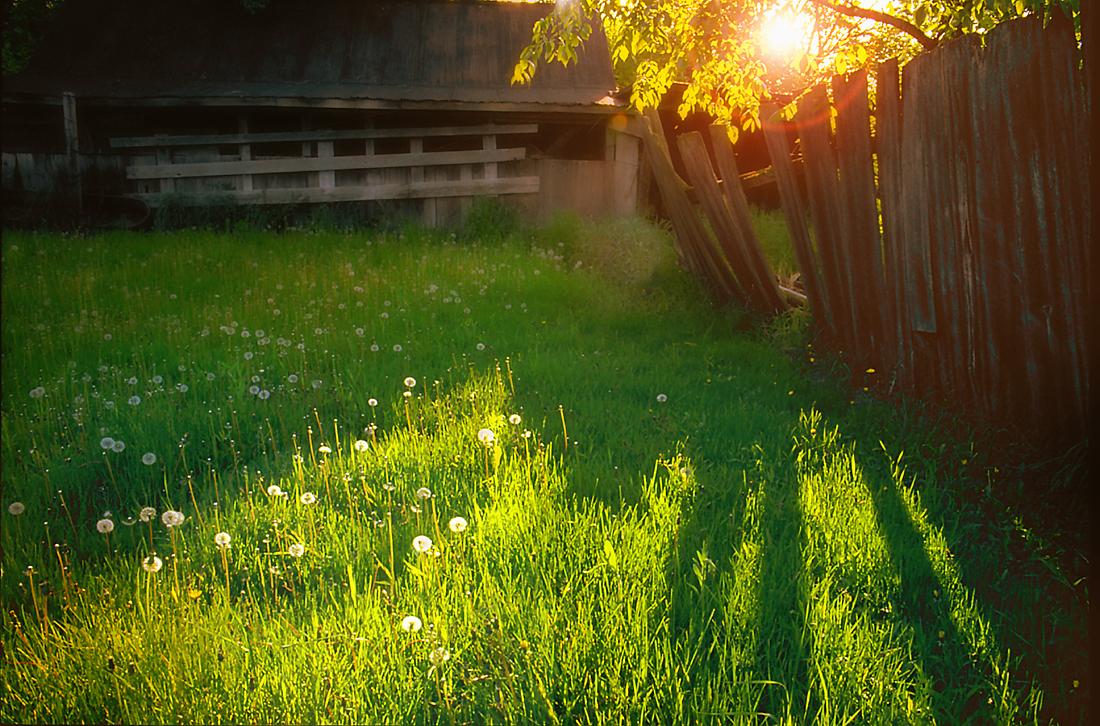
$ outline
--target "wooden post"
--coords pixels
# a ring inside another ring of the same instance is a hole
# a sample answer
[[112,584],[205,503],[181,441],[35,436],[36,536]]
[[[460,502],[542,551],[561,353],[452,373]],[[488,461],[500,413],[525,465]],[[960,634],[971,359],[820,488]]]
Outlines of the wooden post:
[[[253,176],[250,174],[245,174],[240,177],[239,184],[240,190],[248,192],[253,191]],[[251,150],[251,144],[244,143],[239,145],[239,153],[241,161],[249,161],[252,159]],[[240,134],[248,134],[248,125],[247,114],[243,112],[238,117],[238,130]]]
[[77,215],[83,215],[83,200],[78,138],[78,133],[75,94],[66,91],[62,96],[63,119],[68,167]]

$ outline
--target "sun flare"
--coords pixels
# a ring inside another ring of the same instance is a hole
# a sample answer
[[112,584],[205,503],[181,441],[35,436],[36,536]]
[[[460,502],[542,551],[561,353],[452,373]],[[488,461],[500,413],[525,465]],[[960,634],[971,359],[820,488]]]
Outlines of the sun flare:
[[765,17],[760,29],[760,40],[765,54],[770,57],[788,60],[792,60],[801,53],[809,50],[813,28],[812,20],[808,15],[787,9],[774,11]]

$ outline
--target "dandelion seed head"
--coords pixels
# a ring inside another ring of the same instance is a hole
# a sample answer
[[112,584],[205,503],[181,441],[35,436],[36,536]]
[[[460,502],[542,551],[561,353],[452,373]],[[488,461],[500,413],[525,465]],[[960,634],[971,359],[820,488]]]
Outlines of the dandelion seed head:
[[115,442],[113,438],[108,436],[104,436],[100,441],[100,445],[103,450],[110,450],[114,446]]
[[414,550],[422,554],[427,552],[432,548],[433,544],[432,540],[428,537],[424,535],[419,535],[413,539],[412,544]]
[[25,506],[22,502],[16,501],[12,501],[8,506],[8,511],[11,515],[15,516],[19,516],[25,512]]
[[379,404],[378,403],[377,399],[373,398],[369,398],[367,402],[370,407],[375,407]]
[[97,531],[103,534],[108,534],[113,531],[115,526],[113,520],[107,518],[103,518],[98,521],[96,525]]
[[512,413],[508,418],[508,422],[513,425],[519,425],[522,420],[520,414]]
[[330,454],[332,451],[331,447],[325,444],[321,444],[318,448],[318,452],[322,454]]
[[410,376],[404,379],[404,384],[407,388],[411,388],[415,387],[417,383],[416,379]]
[[360,439],[355,441],[354,446],[355,450],[360,453],[364,453],[368,451],[369,447],[369,444],[366,440]]
[[169,528],[181,525],[185,520],[185,516],[182,512],[175,510],[167,510],[161,514],[161,520],[164,525]]
[[663,403],[667,402],[668,398],[666,394],[662,393],[661,393],[656,396],[657,403]]
[[293,543],[289,545],[288,550],[289,554],[294,557],[299,558],[303,556],[305,549],[304,545],[297,543]]
[[477,438],[484,446],[491,446],[495,440],[495,434],[490,428],[483,428],[478,431]]
[[442,647],[438,647],[429,652],[429,660],[432,665],[438,667],[450,659],[450,652],[446,649]]
[[418,499],[425,500],[431,498],[432,494],[431,490],[426,487],[420,487],[416,490],[415,495]]
[[149,555],[143,559],[141,567],[148,573],[154,574],[160,571],[163,566],[163,560],[155,555]]
[[460,516],[456,516],[449,521],[448,526],[451,531],[455,533],[460,533],[465,531],[468,527],[468,523],[466,519]]
[[280,486],[276,484],[271,484],[266,488],[266,492],[268,496],[274,497],[281,496],[283,493]]
[[226,531],[221,531],[216,534],[214,538],[215,544],[220,548],[225,548],[230,546],[231,541],[231,537]]
[[34,399],[41,399],[45,394],[45,387],[39,386],[32,389],[29,393],[30,397]]
[[146,452],[142,457],[142,463],[148,466],[151,466],[155,464],[157,460],[155,453],[151,452]]
[[120,453],[125,450],[126,444],[121,440],[115,440],[111,448],[111,450],[117,453]]
[[150,506],[144,506],[139,512],[139,518],[142,522],[147,523],[153,520],[156,516],[156,509]]
[[312,492],[307,491],[301,494],[299,499],[302,504],[307,505],[311,505],[317,502],[317,496]]
[[422,623],[421,619],[414,615],[409,615],[402,618],[401,625],[402,629],[407,632],[416,632],[422,629]]

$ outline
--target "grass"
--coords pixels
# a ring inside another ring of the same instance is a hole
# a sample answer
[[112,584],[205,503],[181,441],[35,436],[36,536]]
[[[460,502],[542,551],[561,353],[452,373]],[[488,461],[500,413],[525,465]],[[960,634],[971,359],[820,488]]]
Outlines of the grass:
[[[11,233],[3,239],[3,505],[22,504],[21,515],[2,510],[3,677],[0,722],[614,722],[915,723],[1081,721],[1087,709],[1087,583],[1071,582],[1048,547],[999,506],[989,455],[907,407],[889,407],[841,384],[822,367],[784,354],[800,327],[795,315],[762,332],[735,332],[736,310],[713,310],[678,269],[667,236],[639,220],[595,223],[566,218],[521,234],[509,220],[487,213],[459,233],[254,231],[69,236]],[[159,518],[167,509],[183,512],[183,524],[167,528]]]

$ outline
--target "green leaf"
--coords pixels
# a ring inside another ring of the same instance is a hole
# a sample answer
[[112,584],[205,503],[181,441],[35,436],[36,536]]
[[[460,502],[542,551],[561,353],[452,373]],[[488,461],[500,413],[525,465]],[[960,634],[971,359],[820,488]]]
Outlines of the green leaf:
[[618,557],[615,549],[610,540],[605,539],[603,547],[606,558],[611,568],[617,570],[618,568]]

